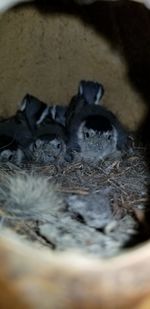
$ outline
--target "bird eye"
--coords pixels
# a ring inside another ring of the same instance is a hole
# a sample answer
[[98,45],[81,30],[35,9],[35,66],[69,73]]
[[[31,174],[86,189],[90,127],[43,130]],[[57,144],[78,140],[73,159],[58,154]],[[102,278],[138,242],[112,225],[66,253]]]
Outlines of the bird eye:
[[11,154],[8,159],[9,161],[13,159],[13,155]]
[[58,150],[59,149],[61,148],[61,144],[59,142],[57,145]]
[[36,141],[33,146],[33,148],[34,150],[38,148]]
[[34,150],[38,149],[43,143],[42,142],[40,139],[37,139],[34,144],[33,147]]
[[88,139],[89,137],[90,136],[88,132],[87,131],[85,135]]
[[111,140],[112,134],[110,132],[108,135],[108,140]]

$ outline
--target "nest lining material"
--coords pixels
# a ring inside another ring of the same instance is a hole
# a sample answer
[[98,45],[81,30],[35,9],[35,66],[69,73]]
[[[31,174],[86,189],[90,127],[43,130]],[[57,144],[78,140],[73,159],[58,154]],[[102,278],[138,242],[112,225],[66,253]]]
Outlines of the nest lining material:
[[[150,176],[145,159],[145,155],[143,149],[134,149],[133,154],[128,157],[115,161],[106,160],[101,162],[96,166],[91,166],[81,161],[77,163],[67,164],[63,166],[53,165],[48,165],[40,166],[36,164],[26,166],[22,169],[10,163],[6,164],[1,164],[1,181],[0,185],[1,195],[1,211],[2,225],[9,227],[22,234],[26,238],[38,243],[41,246],[47,246],[52,249],[60,251],[68,249],[74,249],[101,257],[109,257],[119,253],[125,248],[132,244],[138,243],[144,237],[145,229],[144,222],[145,218],[146,206],[148,199],[148,187],[150,180]],[[5,187],[5,178],[11,175],[15,185],[15,179],[22,177],[27,185],[25,189],[23,185],[21,190],[26,190],[28,195],[31,187],[30,182],[25,177],[33,177],[32,190],[39,191],[39,195],[42,197],[37,210],[37,200],[32,197],[33,200],[30,206],[22,203],[17,204],[13,195],[11,195],[7,184]],[[52,192],[44,191],[41,185],[37,184],[39,178],[46,179],[47,187]],[[20,211],[22,207],[27,207],[25,211]],[[10,200],[11,202],[12,211],[10,213]]]

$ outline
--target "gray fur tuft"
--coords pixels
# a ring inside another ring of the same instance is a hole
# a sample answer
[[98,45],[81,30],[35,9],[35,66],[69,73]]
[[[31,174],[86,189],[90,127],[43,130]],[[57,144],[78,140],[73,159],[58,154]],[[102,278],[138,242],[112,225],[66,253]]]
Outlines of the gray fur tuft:
[[63,207],[63,202],[61,198],[58,193],[58,191],[56,195],[56,187],[48,182],[48,180],[44,177],[40,177],[36,175],[30,175],[26,173],[22,173],[24,174],[20,174],[13,176],[5,176],[3,181],[0,185],[0,200],[1,210],[5,212],[7,217],[13,216],[18,218],[40,220],[44,220],[48,221],[50,216],[55,212]]

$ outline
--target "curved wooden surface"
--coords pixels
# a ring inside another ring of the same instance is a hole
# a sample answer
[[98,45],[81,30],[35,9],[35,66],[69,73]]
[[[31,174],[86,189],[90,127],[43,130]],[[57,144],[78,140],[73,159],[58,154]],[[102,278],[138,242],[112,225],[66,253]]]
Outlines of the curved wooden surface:
[[74,308],[85,308],[92,309],[96,308],[109,309],[127,308],[150,309],[150,242],[141,247],[121,255],[115,258],[106,260],[100,260],[87,256],[83,256],[78,253],[73,252],[59,253],[54,253],[46,249],[35,248],[19,239],[17,235],[12,234],[11,232],[3,232],[0,237],[0,308],[53,308],[63,308],[67,309]]
[[[0,12],[4,12],[8,9],[9,9],[15,5],[21,3],[28,2],[32,2],[36,0],[1,0],[0,3]],[[103,1],[101,0],[72,0],[72,2],[76,2],[80,4],[89,4],[93,3],[97,1]],[[130,0],[133,1],[137,2],[142,3],[148,8],[150,8],[150,0]],[[113,0],[102,0],[105,1],[115,1]]]

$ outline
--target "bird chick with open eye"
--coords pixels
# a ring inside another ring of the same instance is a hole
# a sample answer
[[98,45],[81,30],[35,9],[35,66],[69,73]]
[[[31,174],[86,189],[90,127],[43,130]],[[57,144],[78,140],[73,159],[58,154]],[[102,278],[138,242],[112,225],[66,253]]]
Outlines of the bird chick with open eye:
[[35,131],[38,125],[40,125],[49,114],[50,116],[50,107],[48,106],[37,98],[29,94],[27,94],[23,99],[19,107],[19,111],[23,114],[29,127],[33,134]]
[[106,131],[97,130],[90,128],[86,125],[86,121],[84,121],[81,125],[78,132],[78,143],[80,147],[80,158],[84,160],[92,163],[95,164],[100,160],[113,156],[114,153],[118,153],[116,148],[117,144],[117,133],[116,128],[112,127]]
[[37,129],[36,136],[36,140],[30,147],[30,148],[33,153],[33,160],[39,163],[45,164],[50,163],[55,163],[57,162],[62,163],[66,150],[66,139],[65,128],[61,125],[54,121],[48,119]]
[[94,164],[99,160],[108,157],[112,157],[120,155],[128,149],[128,134],[124,129],[119,121],[113,113],[107,110],[103,107],[98,105],[84,105],[84,98],[81,96],[77,96],[73,98],[75,104],[82,106],[79,113],[72,114],[70,118],[66,120],[66,128],[68,136],[67,149],[66,155],[65,157],[67,161],[71,161],[76,158],[81,158]]

